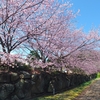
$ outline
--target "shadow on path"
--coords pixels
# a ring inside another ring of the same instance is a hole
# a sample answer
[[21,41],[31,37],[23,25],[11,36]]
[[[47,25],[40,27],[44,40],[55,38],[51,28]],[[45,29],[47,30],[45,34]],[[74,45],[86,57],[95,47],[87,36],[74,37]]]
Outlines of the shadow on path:
[[100,78],[97,79],[85,90],[75,99],[73,100],[100,100]]

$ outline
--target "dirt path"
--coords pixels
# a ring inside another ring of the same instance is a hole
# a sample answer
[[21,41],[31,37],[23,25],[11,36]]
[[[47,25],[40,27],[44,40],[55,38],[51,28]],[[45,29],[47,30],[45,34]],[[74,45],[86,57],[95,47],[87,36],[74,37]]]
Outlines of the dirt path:
[[96,79],[95,82],[94,82],[84,91],[74,100],[100,100],[100,78],[98,79]]

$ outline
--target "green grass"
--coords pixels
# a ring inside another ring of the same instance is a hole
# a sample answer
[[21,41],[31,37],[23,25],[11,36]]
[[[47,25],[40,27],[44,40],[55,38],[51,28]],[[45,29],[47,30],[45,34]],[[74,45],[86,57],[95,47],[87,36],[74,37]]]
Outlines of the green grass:
[[97,73],[97,78],[100,78],[100,73]]
[[91,84],[94,80],[87,82],[81,85],[80,86],[70,90],[60,93],[55,95],[47,96],[36,98],[33,100],[72,100],[76,98],[79,94]]

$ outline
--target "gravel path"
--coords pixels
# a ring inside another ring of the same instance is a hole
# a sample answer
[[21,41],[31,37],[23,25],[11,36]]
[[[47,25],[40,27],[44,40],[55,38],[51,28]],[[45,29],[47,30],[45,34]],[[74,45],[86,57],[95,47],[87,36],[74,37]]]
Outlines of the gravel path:
[[81,95],[80,95],[74,100],[100,100],[100,79],[96,79],[95,82],[92,83],[86,90],[81,93]]

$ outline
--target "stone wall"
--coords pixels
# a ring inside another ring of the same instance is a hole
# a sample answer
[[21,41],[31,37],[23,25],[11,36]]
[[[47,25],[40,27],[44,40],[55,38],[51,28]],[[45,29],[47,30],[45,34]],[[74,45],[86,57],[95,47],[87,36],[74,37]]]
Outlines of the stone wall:
[[53,73],[41,72],[37,74],[31,74],[25,71],[19,71],[21,72],[16,73],[18,72],[14,72],[6,73],[2,72],[0,75],[0,100],[29,100],[35,96],[39,95],[40,94],[50,93],[54,94],[60,91],[65,89],[66,90],[68,89],[79,85],[96,77],[96,74],[90,75],[89,76],[85,75],[75,74],[67,75],[66,73],[56,72]]

